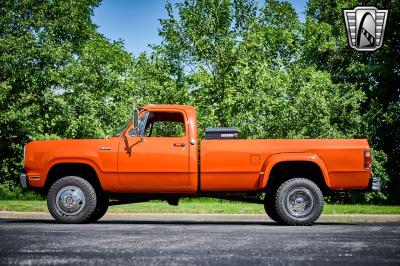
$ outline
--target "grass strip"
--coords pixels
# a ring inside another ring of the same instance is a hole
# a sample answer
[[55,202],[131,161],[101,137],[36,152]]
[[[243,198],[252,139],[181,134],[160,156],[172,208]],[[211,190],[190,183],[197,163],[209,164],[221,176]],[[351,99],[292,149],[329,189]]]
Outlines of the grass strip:
[[[109,212],[120,213],[187,213],[210,214],[261,214],[265,213],[263,205],[251,203],[232,202],[221,200],[198,200],[184,200],[177,206],[169,206],[166,202],[158,201],[152,201],[148,202],[113,206],[109,207]],[[348,205],[326,204],[324,208],[324,214],[400,214],[400,206],[366,205]],[[30,201],[8,200],[0,200],[0,211],[7,211],[34,212],[47,212],[47,206],[46,201]]]

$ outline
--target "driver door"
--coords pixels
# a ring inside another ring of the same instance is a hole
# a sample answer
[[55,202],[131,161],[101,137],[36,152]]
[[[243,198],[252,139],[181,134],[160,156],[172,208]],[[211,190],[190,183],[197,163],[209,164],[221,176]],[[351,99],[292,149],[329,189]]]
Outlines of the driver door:
[[164,112],[147,112],[142,114],[139,125],[139,136],[136,136],[133,130],[126,132],[119,144],[118,157],[118,169],[120,190],[126,192],[187,192],[193,190],[189,183],[189,141],[185,116],[183,112],[178,111]]

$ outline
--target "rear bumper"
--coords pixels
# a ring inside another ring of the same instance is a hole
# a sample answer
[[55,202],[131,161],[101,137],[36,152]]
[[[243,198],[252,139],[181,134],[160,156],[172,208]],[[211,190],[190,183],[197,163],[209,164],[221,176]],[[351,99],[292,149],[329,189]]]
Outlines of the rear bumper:
[[372,177],[369,181],[369,185],[368,190],[373,192],[377,192],[380,191],[381,187],[381,178],[376,176],[372,176]]
[[27,185],[27,176],[25,168],[22,168],[20,171],[19,177],[21,186],[24,188],[25,188],[29,187]]

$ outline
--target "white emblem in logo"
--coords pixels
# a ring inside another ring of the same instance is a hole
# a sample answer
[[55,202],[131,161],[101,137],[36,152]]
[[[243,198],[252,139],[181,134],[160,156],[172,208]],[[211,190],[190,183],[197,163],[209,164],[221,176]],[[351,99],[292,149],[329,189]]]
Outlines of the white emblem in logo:
[[378,49],[382,46],[388,11],[389,10],[379,10],[374,7],[367,7],[361,6],[355,8],[352,10],[343,10],[347,33],[348,41],[350,47],[358,51],[374,51]]

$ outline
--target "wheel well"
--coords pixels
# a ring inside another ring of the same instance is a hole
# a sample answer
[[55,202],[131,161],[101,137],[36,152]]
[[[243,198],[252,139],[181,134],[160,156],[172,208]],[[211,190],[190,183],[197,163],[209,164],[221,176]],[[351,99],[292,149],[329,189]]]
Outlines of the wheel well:
[[291,161],[289,162],[282,162],[275,164],[271,170],[267,184],[267,189],[275,189],[281,185],[284,182],[292,178],[300,177],[308,179],[316,183],[323,193],[326,194],[329,190],[325,182],[324,177],[320,168],[316,163],[307,161]]
[[46,193],[54,182],[65,176],[78,176],[88,181],[96,190],[98,189],[102,190],[98,177],[95,170],[91,166],[87,164],[81,163],[62,163],[52,166],[47,175],[45,186],[45,191]]

